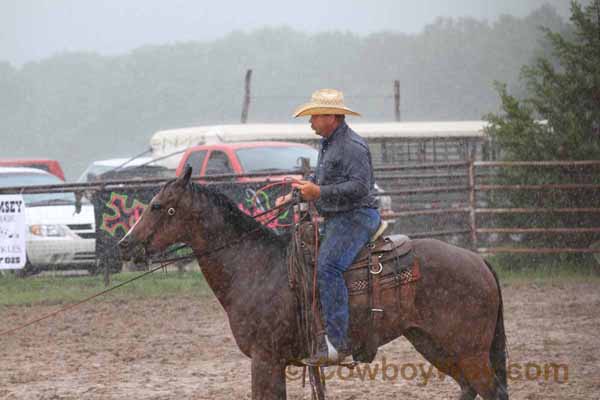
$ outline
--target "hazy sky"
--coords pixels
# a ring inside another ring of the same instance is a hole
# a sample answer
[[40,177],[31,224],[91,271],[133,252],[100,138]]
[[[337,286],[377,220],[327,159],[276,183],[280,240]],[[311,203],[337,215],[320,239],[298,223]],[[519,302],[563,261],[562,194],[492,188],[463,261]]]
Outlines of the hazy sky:
[[502,13],[522,16],[545,3],[551,3],[562,15],[568,15],[569,0],[305,0],[299,1],[233,0],[169,0],[0,0],[0,59],[18,65],[28,61],[38,60],[63,51],[93,51],[103,54],[118,54],[146,44],[159,44],[197,40],[205,41],[217,38],[235,29],[251,30],[264,26],[287,26],[307,32],[334,30],[352,31],[361,34],[385,30],[416,33],[439,16],[451,17],[470,16],[480,19],[493,20]]

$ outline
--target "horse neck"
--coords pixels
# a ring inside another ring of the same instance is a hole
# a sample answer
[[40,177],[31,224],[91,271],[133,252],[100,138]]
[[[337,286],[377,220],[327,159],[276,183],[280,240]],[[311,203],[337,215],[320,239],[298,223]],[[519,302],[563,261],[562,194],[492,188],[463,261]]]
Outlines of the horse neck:
[[[244,294],[235,292],[257,288],[265,291],[265,282],[278,282],[285,281],[287,272],[284,264],[285,260],[285,251],[281,246],[271,241],[260,231],[248,231],[242,232],[230,226],[226,226],[219,229],[219,235],[208,234],[203,237],[196,235],[191,245],[207,282],[224,308],[228,308],[234,298],[243,298]],[[275,288],[269,285],[271,289]]]

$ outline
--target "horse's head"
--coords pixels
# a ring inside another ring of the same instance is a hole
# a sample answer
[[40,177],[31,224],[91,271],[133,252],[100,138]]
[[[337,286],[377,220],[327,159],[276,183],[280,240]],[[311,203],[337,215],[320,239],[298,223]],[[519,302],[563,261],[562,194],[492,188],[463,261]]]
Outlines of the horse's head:
[[144,261],[148,255],[154,254],[162,251],[172,244],[189,240],[189,228],[193,198],[190,182],[192,170],[189,166],[183,175],[165,184],[158,193],[151,201],[139,218],[129,231],[119,242],[122,259],[127,260]]

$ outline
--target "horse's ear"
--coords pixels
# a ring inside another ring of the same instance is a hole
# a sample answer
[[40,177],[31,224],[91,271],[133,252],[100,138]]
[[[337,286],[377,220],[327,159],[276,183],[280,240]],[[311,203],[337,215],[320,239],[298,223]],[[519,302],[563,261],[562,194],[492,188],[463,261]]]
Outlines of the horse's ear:
[[188,185],[189,182],[192,174],[192,168],[188,163],[185,168],[184,174],[180,176],[177,180],[180,185],[184,186]]

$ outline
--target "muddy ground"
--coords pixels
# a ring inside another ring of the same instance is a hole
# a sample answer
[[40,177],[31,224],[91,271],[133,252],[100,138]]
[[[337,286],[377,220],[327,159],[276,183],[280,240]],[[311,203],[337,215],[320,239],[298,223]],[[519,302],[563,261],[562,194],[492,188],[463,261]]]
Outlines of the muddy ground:
[[[0,399],[250,399],[249,361],[235,347],[224,312],[212,296],[182,297],[162,299],[123,301],[112,300],[86,305],[22,331],[18,335],[0,338]],[[559,283],[539,285],[515,283],[504,287],[505,313],[511,365],[510,393],[512,399],[600,399],[600,291],[597,283]],[[366,370],[356,371],[350,376],[348,370],[329,370],[333,376],[328,382],[329,399],[431,399],[458,398],[458,387],[450,378],[441,376],[426,363],[405,339],[399,339],[381,349],[376,363],[371,365],[371,378]],[[0,307],[0,331],[54,310],[56,306]],[[310,399],[310,389],[301,387],[299,369],[289,369],[288,399]],[[562,364],[556,377],[549,369],[551,363]]]

